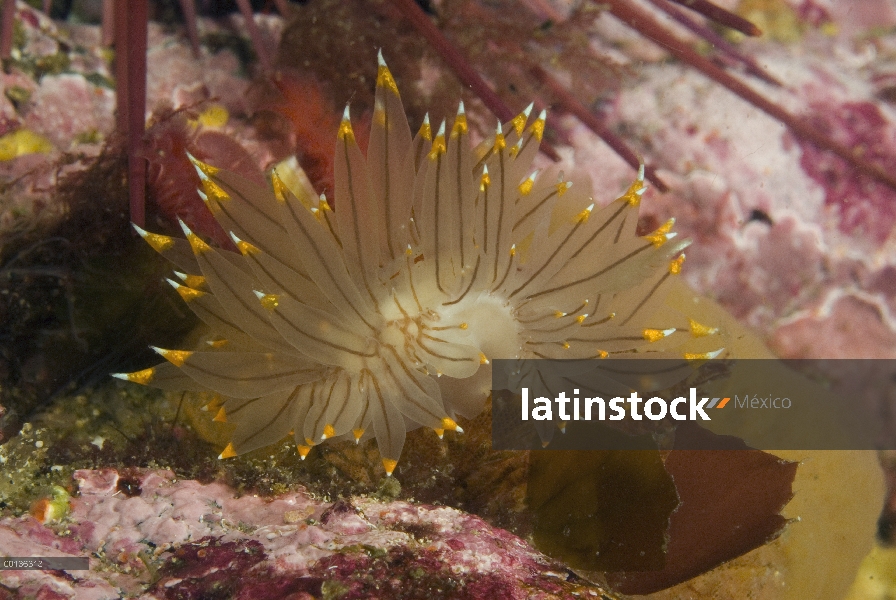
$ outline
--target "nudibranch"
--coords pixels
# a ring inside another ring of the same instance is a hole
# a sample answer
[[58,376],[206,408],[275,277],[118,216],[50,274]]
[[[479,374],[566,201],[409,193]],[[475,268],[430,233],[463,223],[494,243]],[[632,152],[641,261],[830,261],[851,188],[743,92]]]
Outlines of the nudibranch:
[[222,459],[293,437],[303,459],[312,446],[329,439],[375,437],[388,475],[395,469],[408,430],[425,425],[441,436],[445,430],[462,431],[454,419],[479,413],[485,401],[490,358],[596,358],[653,351],[655,356],[709,358],[712,352],[687,353],[687,340],[712,331],[663,306],[666,287],[681,270],[686,242],[673,240],[672,219],[647,236],[636,235],[638,208],[644,191],[643,170],[620,199],[596,209],[587,188],[562,179],[546,181],[532,167],[545,127],[545,111],[532,119],[531,106],[474,148],[462,102],[449,128],[443,123],[434,133],[427,119],[413,137],[394,80],[380,54],[373,119],[366,156],[359,150],[347,107],[339,127],[335,163],[335,209],[308,189],[288,185],[274,171],[268,188],[192,158],[203,184],[199,194],[240,252],[212,247],[182,224],[186,240],[137,230],[141,237],[180,269],[170,283],[211,332],[199,350],[155,349],[167,363],[116,377],[164,389],[213,392],[221,397],[217,419],[236,424]]

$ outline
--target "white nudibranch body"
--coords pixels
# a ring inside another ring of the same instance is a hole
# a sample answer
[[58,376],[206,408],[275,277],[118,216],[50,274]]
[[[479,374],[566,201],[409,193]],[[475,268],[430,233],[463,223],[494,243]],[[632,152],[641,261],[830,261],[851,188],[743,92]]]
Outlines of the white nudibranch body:
[[[248,452],[292,434],[302,456],[323,439],[375,435],[388,474],[395,468],[408,429],[423,425],[436,431],[457,430],[456,415],[475,416],[486,398],[479,388],[490,358],[601,358],[613,354],[683,352],[669,339],[689,335],[687,320],[663,307],[666,286],[680,271],[685,243],[672,243],[671,220],[649,236],[636,236],[638,207],[644,188],[643,173],[617,201],[597,210],[585,186],[545,178],[531,169],[545,126],[544,112],[532,119],[529,108],[472,149],[463,104],[449,129],[443,123],[434,137],[428,121],[412,136],[393,77],[380,56],[372,129],[366,159],[356,143],[347,108],[339,129],[335,163],[335,210],[307,189],[289,189],[274,172],[270,187],[263,188],[237,175],[192,159],[202,180],[202,197],[240,252],[211,247],[184,225],[185,240],[137,230],[152,246],[178,266],[180,282],[168,280],[213,334],[202,348],[191,351],[156,349],[168,362],[120,378],[167,389],[215,392],[223,399],[217,419],[236,423],[233,436],[222,457]],[[465,393],[456,393],[458,380],[479,381]]]

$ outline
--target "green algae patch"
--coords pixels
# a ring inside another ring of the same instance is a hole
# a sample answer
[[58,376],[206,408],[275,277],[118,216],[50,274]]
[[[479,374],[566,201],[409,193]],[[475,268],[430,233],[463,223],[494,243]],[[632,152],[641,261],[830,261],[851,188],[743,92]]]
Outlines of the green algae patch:
[[51,464],[47,457],[50,435],[46,429],[34,426],[30,423],[25,423],[18,434],[0,447],[0,509],[17,514],[25,513],[34,502],[46,496],[53,498],[60,496],[58,491],[70,479],[71,471]]

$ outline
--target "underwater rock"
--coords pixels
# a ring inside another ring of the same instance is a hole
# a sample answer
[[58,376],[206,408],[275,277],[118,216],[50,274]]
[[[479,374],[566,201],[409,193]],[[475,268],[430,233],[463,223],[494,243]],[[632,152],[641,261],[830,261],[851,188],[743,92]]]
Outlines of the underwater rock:
[[115,598],[124,593],[146,599],[217,597],[266,599],[301,597],[377,598],[438,597],[489,599],[600,597],[602,589],[588,584],[517,537],[456,509],[355,497],[328,503],[300,491],[265,500],[251,494],[236,498],[234,490],[217,483],[202,485],[194,481],[178,481],[170,471],[153,470],[121,472],[110,470],[75,472],[81,495],[71,500],[71,516],[53,530],[29,517],[0,519],[0,554],[26,556],[90,556],[91,571],[4,571],[1,584],[21,596],[96,598]]
[[[644,139],[666,169],[661,173],[673,189],[669,194],[646,194],[645,209],[677,216],[676,229],[696,241],[688,252],[687,282],[697,291],[717,300],[741,321],[773,339],[776,351],[789,358],[790,346],[782,329],[797,320],[812,316],[816,328],[848,331],[848,310],[830,311],[834,297],[850,296],[878,306],[874,325],[886,332],[896,332],[896,296],[892,291],[896,213],[896,192],[853,174],[847,175],[837,159],[822,158],[815,148],[793,137],[779,123],[677,64],[647,64],[638,70],[639,85],[625,88],[607,112],[617,128]],[[824,107],[818,125],[883,166],[896,161],[896,110],[886,94],[896,60],[896,35],[888,33],[850,37],[806,33],[798,52],[784,44],[745,40],[744,47],[773,74],[788,83],[788,90],[750,83],[796,112]],[[620,165],[593,146],[593,138],[578,125],[571,128],[576,168],[609,182]],[[856,333],[843,354],[827,353],[831,357],[893,355],[889,335],[868,336]]]
[[[45,458],[47,451],[47,430],[40,428],[35,429],[31,424],[26,423],[15,437],[11,436],[7,443],[0,448],[0,507],[18,503],[28,502],[38,485],[36,482],[40,471],[45,468]],[[0,419],[5,411],[0,405]]]

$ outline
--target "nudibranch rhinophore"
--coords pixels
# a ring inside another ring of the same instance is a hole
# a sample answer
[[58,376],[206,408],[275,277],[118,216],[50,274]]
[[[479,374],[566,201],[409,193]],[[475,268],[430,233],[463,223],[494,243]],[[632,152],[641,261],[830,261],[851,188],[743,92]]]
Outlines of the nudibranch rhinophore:
[[313,445],[332,438],[375,436],[387,474],[392,474],[410,428],[461,431],[456,416],[475,416],[485,403],[490,358],[596,358],[652,352],[655,357],[711,358],[716,352],[690,351],[688,341],[713,331],[664,306],[667,287],[681,270],[686,242],[673,240],[672,219],[647,236],[636,235],[639,202],[644,191],[643,172],[620,198],[597,210],[587,189],[562,179],[547,181],[531,168],[545,128],[545,112],[532,119],[530,107],[473,148],[462,102],[449,129],[443,122],[433,137],[428,118],[412,137],[395,81],[380,54],[373,116],[366,159],[356,143],[347,107],[339,128],[335,164],[335,210],[309,189],[288,187],[274,171],[270,187],[261,187],[233,173],[192,159],[202,181],[200,195],[240,252],[211,247],[182,223],[187,240],[136,230],[153,247],[182,270],[170,283],[211,332],[197,350],[155,349],[167,363],[115,377],[164,389],[215,392],[222,402],[217,418],[236,424],[222,459],[293,437],[303,459]]

